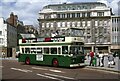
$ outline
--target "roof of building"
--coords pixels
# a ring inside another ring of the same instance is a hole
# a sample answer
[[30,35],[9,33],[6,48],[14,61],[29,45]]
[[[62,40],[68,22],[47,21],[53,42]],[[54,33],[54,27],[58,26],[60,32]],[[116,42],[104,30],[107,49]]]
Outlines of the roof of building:
[[[100,4],[104,6],[108,6],[105,4],[100,2],[74,2],[74,3],[50,4],[50,5],[47,5],[47,6],[78,5],[79,4],[79,5],[83,5],[83,4]],[[46,6],[45,6],[46,7]]]

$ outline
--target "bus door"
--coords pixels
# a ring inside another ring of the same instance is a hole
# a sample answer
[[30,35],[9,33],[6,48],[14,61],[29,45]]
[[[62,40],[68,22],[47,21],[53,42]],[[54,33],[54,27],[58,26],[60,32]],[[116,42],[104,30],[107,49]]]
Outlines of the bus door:
[[39,61],[43,61],[43,59],[42,48],[37,48],[36,60]]

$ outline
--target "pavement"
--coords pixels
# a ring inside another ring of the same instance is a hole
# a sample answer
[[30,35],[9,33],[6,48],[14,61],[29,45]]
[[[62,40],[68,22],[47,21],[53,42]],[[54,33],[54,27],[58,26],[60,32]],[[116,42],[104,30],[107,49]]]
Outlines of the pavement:
[[109,71],[113,72],[120,73],[120,59],[117,57],[114,58],[115,64],[116,65],[110,65],[112,66],[108,67],[108,57],[104,57],[104,66],[102,67],[97,65],[99,65],[99,59],[97,57],[97,62],[96,66],[89,66],[90,61],[90,57],[86,57],[85,63],[86,67],[86,68],[95,70],[104,71]]
[[[113,72],[120,73],[120,59],[116,57],[115,60],[116,64],[115,65],[111,65],[111,67],[108,67],[107,61],[108,62],[107,58],[104,59],[104,67],[102,67],[98,66],[98,58],[97,61],[97,65],[95,66],[89,66],[90,60],[90,58],[88,56],[87,59],[86,58],[85,63],[86,67],[84,68],[88,69],[100,71],[109,71]],[[18,60],[18,58],[14,58],[11,57],[7,58],[0,58],[0,60]]]

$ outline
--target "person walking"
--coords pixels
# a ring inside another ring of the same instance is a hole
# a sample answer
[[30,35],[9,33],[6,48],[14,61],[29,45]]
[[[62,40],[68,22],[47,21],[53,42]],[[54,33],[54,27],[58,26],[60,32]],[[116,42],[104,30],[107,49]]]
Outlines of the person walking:
[[99,58],[99,66],[103,67],[103,63],[104,65],[103,61],[104,61],[103,57],[103,53],[101,52],[100,51]]
[[92,65],[93,67],[93,62],[94,56],[94,52],[90,52],[90,57],[91,57],[89,66],[91,66]]
[[108,56],[108,67],[112,67],[110,66],[116,64],[114,62],[114,58],[112,54],[110,53]]
[[101,61],[101,67],[104,67],[104,54],[102,52]]
[[5,52],[2,51],[2,58],[5,58]]

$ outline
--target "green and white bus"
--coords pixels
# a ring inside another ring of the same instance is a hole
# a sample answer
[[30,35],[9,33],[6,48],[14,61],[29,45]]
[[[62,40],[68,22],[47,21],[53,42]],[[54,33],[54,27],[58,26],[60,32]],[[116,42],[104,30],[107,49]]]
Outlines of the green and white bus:
[[57,67],[60,66],[67,67],[71,67],[84,66],[84,57],[85,59],[84,52],[84,44],[83,40],[79,37],[48,37],[46,38],[27,38],[19,39],[19,47],[20,53],[18,59],[19,62],[25,62],[27,64],[36,64],[45,65],[49,65]]

